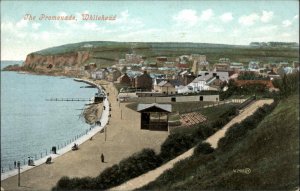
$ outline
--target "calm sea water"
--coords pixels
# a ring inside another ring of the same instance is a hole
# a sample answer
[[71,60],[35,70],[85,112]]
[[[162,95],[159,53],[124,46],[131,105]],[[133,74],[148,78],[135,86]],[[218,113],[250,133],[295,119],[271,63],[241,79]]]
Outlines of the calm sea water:
[[[79,117],[86,102],[58,102],[46,101],[47,98],[90,98],[96,93],[96,89],[88,88],[79,88],[87,84],[76,82],[70,78],[55,77],[34,75],[22,74],[15,72],[5,72],[1,71],[1,166],[4,170],[8,170],[9,165],[13,166],[14,162],[19,160],[23,166],[24,159],[27,162],[29,156],[40,158],[42,153],[43,157],[46,153],[46,149],[48,154],[52,146],[63,145],[69,140],[82,133],[91,127],[83,121],[83,119]],[[1,61],[1,68],[14,63],[22,63],[20,62],[13,62]]]

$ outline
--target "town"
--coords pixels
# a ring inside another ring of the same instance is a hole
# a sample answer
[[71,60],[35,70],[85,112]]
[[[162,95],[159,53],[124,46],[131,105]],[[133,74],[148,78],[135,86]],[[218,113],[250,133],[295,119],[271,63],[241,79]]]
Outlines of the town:
[[[240,63],[225,57],[219,59],[218,63],[208,63],[206,55],[196,54],[184,55],[177,57],[167,57],[161,56],[151,60],[141,55],[131,53],[125,55],[125,59],[120,59],[117,64],[106,68],[100,68],[101,64],[91,63],[84,65],[81,70],[81,74],[95,80],[106,80],[110,82],[114,82],[120,93],[119,95],[120,101],[130,100],[135,97],[175,97],[181,95],[188,95],[203,94],[203,92],[215,92],[226,91],[230,80],[234,81],[238,87],[242,88],[244,87],[257,85],[262,86],[271,92],[279,90],[272,84],[272,80],[281,78],[286,74],[295,73],[299,71],[299,61],[287,62],[288,61],[275,62],[264,62],[256,60],[252,60],[247,63]],[[218,97],[214,100],[202,98],[198,100],[193,101],[220,101]]]

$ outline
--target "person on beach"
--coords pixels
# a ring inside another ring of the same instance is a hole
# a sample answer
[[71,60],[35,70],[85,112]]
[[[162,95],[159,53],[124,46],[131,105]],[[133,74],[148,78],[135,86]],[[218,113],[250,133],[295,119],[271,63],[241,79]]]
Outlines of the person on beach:
[[101,157],[101,162],[104,163],[104,156],[102,152]]
[[17,162],[15,160],[14,162],[14,168],[18,167],[17,166]]

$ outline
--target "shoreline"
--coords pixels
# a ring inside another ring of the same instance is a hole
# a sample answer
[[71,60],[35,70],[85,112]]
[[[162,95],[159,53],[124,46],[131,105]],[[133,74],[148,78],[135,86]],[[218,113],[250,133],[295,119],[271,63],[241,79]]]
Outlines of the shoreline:
[[[20,173],[22,173],[29,170],[39,166],[45,163],[48,157],[52,157],[52,160],[61,156],[72,150],[72,146],[73,146],[75,142],[77,145],[81,145],[92,137],[97,133],[103,130],[107,123],[109,118],[109,109],[107,109],[102,111],[99,121],[101,122],[101,126],[97,125],[92,129],[89,131],[84,135],[78,138],[77,140],[73,141],[69,144],[62,148],[58,150],[57,149],[57,154],[50,154],[40,159],[34,161],[35,165],[36,166],[22,165],[20,169]],[[13,169],[13,170],[2,173],[1,174],[1,181],[14,176],[18,174],[18,169]],[[89,80],[75,78],[80,81],[77,82],[81,82],[89,84],[93,84],[96,88],[101,89],[106,93],[102,87]],[[107,108],[109,108],[109,102],[107,98],[103,100],[103,105]],[[74,81],[76,81],[75,79],[74,77]]]

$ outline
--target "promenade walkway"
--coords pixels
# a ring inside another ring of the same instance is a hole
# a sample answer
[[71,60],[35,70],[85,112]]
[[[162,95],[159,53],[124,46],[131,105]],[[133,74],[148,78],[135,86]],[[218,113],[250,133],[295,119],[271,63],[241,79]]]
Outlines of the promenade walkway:
[[[93,139],[82,143],[77,151],[69,151],[63,155],[54,155],[53,163],[49,165],[44,164],[43,160],[41,165],[26,171],[21,174],[21,186],[18,188],[17,181],[17,175],[13,176],[1,181],[1,187],[5,190],[28,190],[33,191],[50,190],[62,176],[77,177],[84,177],[86,176],[95,177],[101,173],[104,169],[117,163],[123,159],[145,148],[152,148],[158,152],[161,144],[166,138],[168,136],[168,132],[140,130],[140,114],[126,107],[124,102],[120,104],[116,100],[116,91],[111,82],[105,88],[107,93],[109,93],[108,100],[111,105],[112,109],[110,113],[111,115],[106,133],[96,133],[93,137]],[[101,163],[100,154],[104,154],[106,163]],[[60,149],[57,153],[61,154]]]
[[[116,187],[109,189],[112,190],[132,190],[140,188],[148,184],[158,178],[165,171],[169,169],[173,168],[174,164],[180,161],[181,160],[183,160],[192,156],[194,151],[194,148],[192,148],[181,155],[180,155],[174,159],[159,167],[142,175],[132,179]],[[205,142],[207,142],[211,144],[213,148],[217,148],[217,144],[220,139],[225,136],[226,131],[234,124],[240,122],[253,113],[260,107],[265,104],[270,104],[274,101],[270,99],[268,100],[259,100],[255,102],[249,106],[244,109],[243,112],[234,118],[220,130],[205,140]]]

